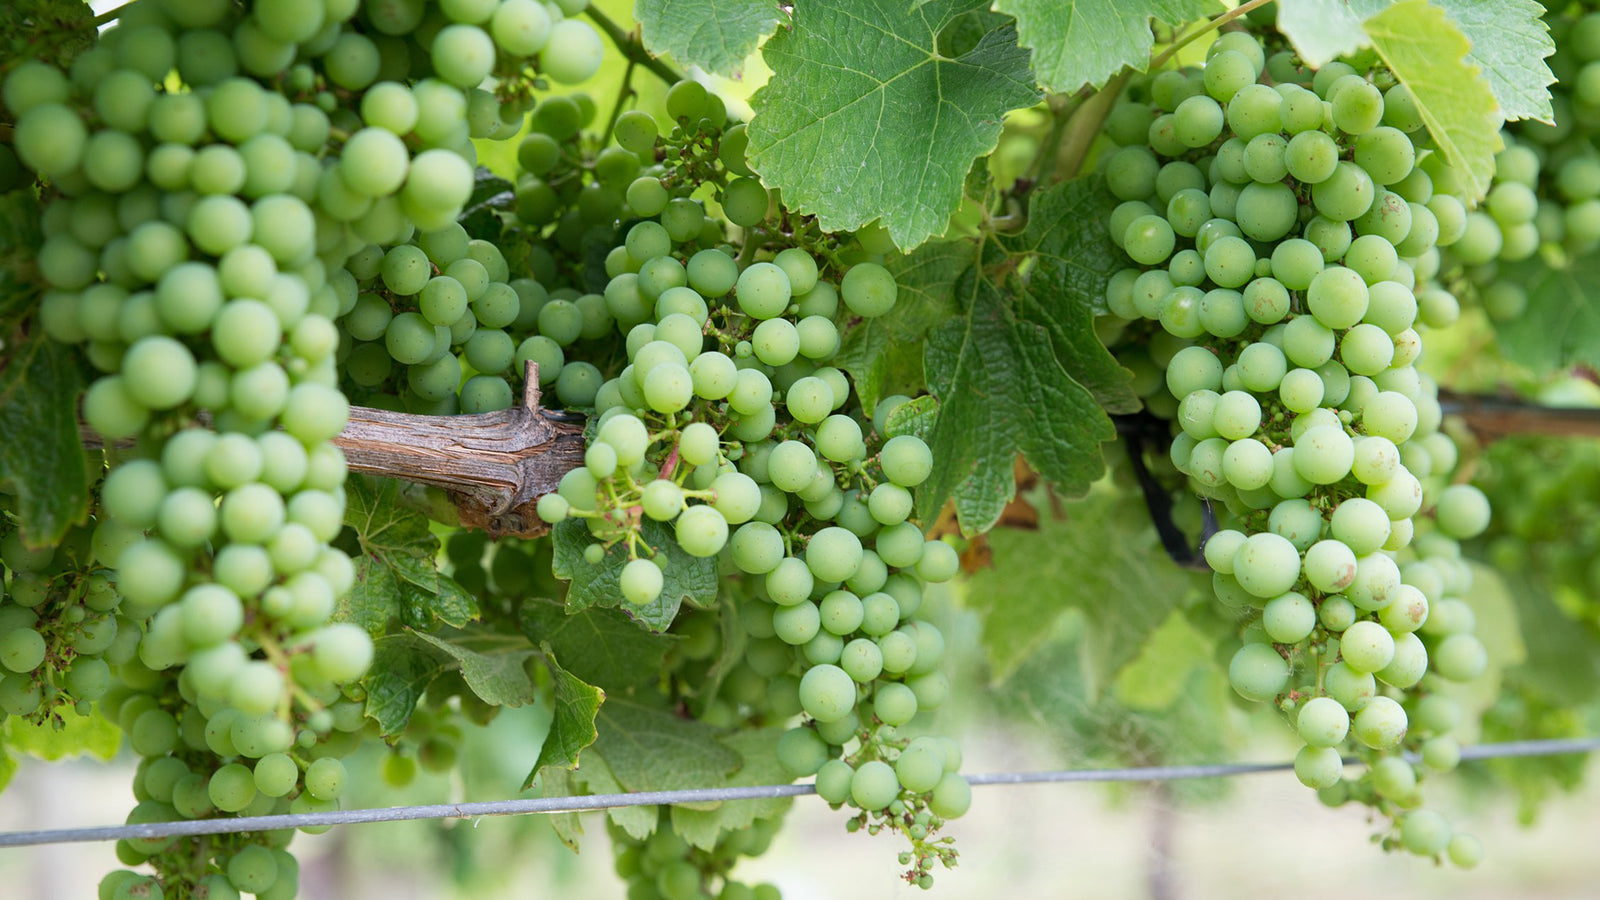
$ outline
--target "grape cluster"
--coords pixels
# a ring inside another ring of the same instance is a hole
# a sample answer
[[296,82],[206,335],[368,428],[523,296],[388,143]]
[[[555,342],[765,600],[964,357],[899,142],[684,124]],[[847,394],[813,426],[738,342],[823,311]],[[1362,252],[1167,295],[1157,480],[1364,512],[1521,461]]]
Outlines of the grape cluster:
[[770,884],[749,885],[731,878],[730,871],[741,857],[762,855],[770,845],[781,825],[781,817],[758,819],[749,826],[724,833],[710,849],[692,847],[672,830],[667,812],[663,808],[656,830],[646,839],[640,841],[610,820],[607,829],[612,842],[615,872],[628,883],[626,896],[631,900],[780,900],[780,891]]
[[[416,313],[385,316],[381,330],[425,400],[457,399],[456,345],[486,377],[462,389],[466,409],[508,405],[510,350],[473,332],[511,324],[521,306],[498,249],[469,241],[455,222],[474,187],[475,138],[509,138],[532,107],[535,79],[581,82],[599,67],[601,42],[589,24],[567,18],[585,3],[304,0],[243,5],[138,0],[65,70],[38,61],[19,64],[4,81],[3,104],[17,122],[9,152],[48,186],[38,270],[47,287],[36,321],[49,338],[78,347],[101,374],[84,396],[83,417],[107,442],[132,441],[132,449],[110,448],[93,531],[54,552],[23,548],[8,534],[12,592],[32,604],[3,606],[7,709],[34,715],[44,700],[102,698],[102,712],[121,725],[142,760],[131,821],[324,809],[337,804],[345,774],[339,759],[366,733],[357,681],[372,661],[373,642],[361,627],[329,621],[356,574],[348,555],[331,545],[343,527],[345,459],[332,442],[349,415],[340,370],[359,382],[374,366],[340,335],[376,318],[373,303],[415,303]],[[287,898],[297,890],[284,835],[121,843],[118,856],[129,865],[150,861],[158,877],[118,873],[104,884],[114,897],[234,890]],[[387,296],[361,292],[381,276]]]
[[[667,98],[679,122],[664,138],[648,115],[630,111],[616,122],[619,141],[657,160],[627,188],[627,208],[640,215],[605,256],[604,318],[590,319],[577,302],[549,299],[526,346],[542,346],[541,373],[583,371],[597,415],[583,466],[572,471],[536,507],[547,522],[582,521],[593,541],[584,554],[598,565],[611,545],[628,551],[617,586],[626,607],[655,604],[667,585],[667,555],[645,537],[645,523],[669,525],[674,543],[690,556],[723,560],[726,600],[749,639],[744,660],[722,683],[723,692],[698,710],[709,721],[731,724],[753,715],[784,719],[803,711],[811,721],[784,736],[778,758],[796,776],[812,775],[847,746],[856,749],[841,766],[862,779],[854,804],[912,834],[920,849],[942,818],[965,811],[966,782],[941,766],[931,782],[912,764],[903,784],[887,764],[908,745],[894,730],[942,702],[949,686],[937,668],[945,643],[934,625],[916,620],[924,582],[949,580],[959,569],[956,551],[912,523],[912,489],[928,477],[933,458],[915,435],[884,436],[886,417],[905,397],[887,399],[871,416],[852,404],[849,381],[827,362],[838,352],[842,317],[878,317],[892,308],[899,290],[891,273],[856,247],[855,258],[769,217],[769,193],[749,175],[724,181],[719,199],[723,214],[742,229],[745,251],[736,252],[690,190],[706,171],[736,170],[737,132],[706,114],[710,98],[699,85],[678,85]],[[600,366],[578,361],[589,322],[620,335],[626,355],[612,377],[602,379]],[[711,659],[719,642],[711,617],[698,616],[679,625],[702,636],[693,664]]]
[[1593,4],[1550,4],[1545,19],[1557,48],[1548,63],[1558,78],[1552,89],[1553,124],[1528,121],[1508,124],[1502,132],[1506,147],[1497,155],[1494,182],[1481,208],[1466,213],[1462,237],[1444,254],[1442,281],[1464,298],[1478,302],[1493,321],[1509,321],[1522,315],[1529,302],[1525,273],[1502,272],[1506,265],[1527,260],[1559,269],[1600,249],[1600,156],[1594,141],[1600,130],[1600,12],[1593,11]]
[[20,533],[0,525],[0,571],[10,575],[10,590],[0,587],[0,713],[40,722],[60,722],[60,708],[71,705],[77,713],[87,715],[113,685],[113,665],[125,664],[137,650],[141,632],[138,624],[117,613],[122,600],[96,555],[92,528],[72,528],[59,546],[34,549],[23,544]]
[[[1339,61],[1309,73],[1284,52],[1272,56],[1246,31],[1218,37],[1202,67],[1164,71],[1112,112],[1106,130],[1117,146],[1103,157],[1105,181],[1120,203],[1108,218],[1111,238],[1134,264],[1112,277],[1105,300],[1131,348],[1122,352],[1150,409],[1176,422],[1170,461],[1199,493],[1225,509],[1231,520],[1203,546],[1218,600],[1241,619],[1244,640],[1228,661],[1229,681],[1242,697],[1277,704],[1306,744],[1297,757],[1296,774],[1330,801],[1363,798],[1395,821],[1395,840],[1415,853],[1473,863],[1476,843],[1417,805],[1419,772],[1452,767],[1460,751],[1449,736],[1460,710],[1433,690],[1437,682],[1471,680],[1487,661],[1462,596],[1472,584],[1456,540],[1475,536],[1488,525],[1489,505],[1476,487],[1447,483],[1458,458],[1454,442],[1442,432],[1435,385],[1412,366],[1423,350],[1421,332],[1454,319],[1454,298],[1415,290],[1438,266],[1436,246],[1463,237],[1462,202],[1438,188],[1449,172],[1420,138],[1422,122],[1406,88],[1380,68],[1359,70]],[[1340,753],[1352,745],[1371,765],[1359,779],[1346,778]],[[1421,748],[1421,769],[1401,754]]]

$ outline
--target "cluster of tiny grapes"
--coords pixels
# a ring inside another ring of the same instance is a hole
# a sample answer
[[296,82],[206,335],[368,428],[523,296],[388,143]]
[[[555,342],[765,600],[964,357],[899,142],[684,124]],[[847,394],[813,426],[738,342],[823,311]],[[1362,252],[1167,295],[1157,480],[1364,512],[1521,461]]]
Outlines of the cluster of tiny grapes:
[[[1112,277],[1105,300],[1129,347],[1122,352],[1152,410],[1175,422],[1170,462],[1232,519],[1203,546],[1218,601],[1239,617],[1244,641],[1228,662],[1229,681],[1241,696],[1278,705],[1306,744],[1296,759],[1296,775],[1330,802],[1364,799],[1395,822],[1391,840],[1419,854],[1475,863],[1478,843],[1419,805],[1418,778],[1428,770],[1453,768],[1460,751],[1450,734],[1461,714],[1436,685],[1476,678],[1487,662],[1463,596],[1472,584],[1456,540],[1475,536],[1488,525],[1489,505],[1478,488],[1449,482],[1458,450],[1443,431],[1435,385],[1415,369],[1425,329],[1454,320],[1455,299],[1413,290],[1439,267],[1436,245],[1461,238],[1464,218],[1461,201],[1435,187],[1443,162],[1420,141],[1422,122],[1407,90],[1382,69],[1335,62],[1309,73],[1286,52],[1271,55],[1251,33],[1230,31],[1216,40],[1203,66],[1165,71],[1148,80],[1110,115],[1106,130],[1117,147],[1105,155],[1101,172],[1119,204],[1109,217],[1110,236],[1133,264]],[[1346,774],[1341,750],[1352,746],[1369,765],[1359,779]],[[1421,749],[1420,766],[1402,754]]]
[[25,718],[35,723],[59,723],[65,705],[86,716],[111,688],[114,680],[112,666],[125,664],[138,649],[141,632],[138,624],[117,613],[122,601],[93,545],[94,529],[73,527],[57,547],[31,548],[23,543],[21,534],[0,522],[0,575],[9,575],[9,590],[0,578],[0,714]]
[[[111,447],[92,532],[54,551],[25,548],[7,534],[13,598],[0,609],[7,710],[38,717],[57,699],[95,700],[141,756],[132,822],[333,808],[343,789],[345,756],[367,731],[356,685],[373,658],[372,640],[359,626],[329,622],[356,575],[349,556],[331,545],[343,527],[345,460],[333,442],[349,417],[339,374],[364,371],[342,331],[359,311],[377,319],[362,283],[384,276],[383,302],[419,310],[385,317],[382,331],[428,400],[456,396],[460,372],[441,365],[476,329],[512,323],[520,306],[499,251],[470,243],[454,223],[474,188],[475,137],[506,138],[519,131],[537,78],[581,82],[599,68],[602,43],[571,0],[445,0],[437,5],[389,0],[296,0],[249,4],[137,0],[67,68],[24,61],[4,81],[3,103],[17,125],[6,153],[48,186],[38,270],[47,287],[36,321],[48,338],[77,347],[100,373],[83,399],[83,418]],[[294,896],[297,877],[281,835],[126,841],[117,847],[124,864],[151,863],[156,877],[119,871],[102,885],[107,896]],[[502,380],[466,390],[468,409],[509,404]],[[467,355],[492,374],[494,357],[498,346]]]
[[[909,749],[894,731],[943,701],[949,685],[937,668],[945,642],[933,624],[916,620],[924,582],[948,580],[958,572],[957,553],[912,522],[912,489],[928,478],[933,460],[927,445],[911,434],[886,437],[885,418],[905,397],[886,399],[871,416],[855,404],[847,377],[829,363],[840,347],[840,321],[884,315],[899,292],[893,275],[858,246],[854,261],[824,245],[798,246],[802,238],[768,215],[772,198],[748,174],[723,182],[717,200],[726,219],[744,230],[745,253],[728,244],[721,226],[690,193],[707,170],[743,170],[740,134],[700,85],[687,81],[669,91],[667,106],[678,122],[665,136],[645,113],[626,112],[615,127],[624,148],[654,160],[628,187],[625,202],[636,218],[605,257],[606,284],[593,320],[578,301],[548,300],[539,316],[540,372],[574,370],[591,322],[620,337],[626,356],[608,379],[592,364],[594,423],[583,466],[564,475],[557,492],[541,498],[536,510],[547,523],[582,522],[593,542],[584,550],[588,565],[601,565],[611,547],[625,548],[616,588],[627,606],[650,607],[672,590],[672,556],[648,538],[647,526],[670,528],[671,542],[690,557],[717,558],[725,571],[724,598],[749,638],[744,664],[728,677],[726,693],[700,710],[713,721],[738,721],[754,708],[808,716],[778,743],[779,761],[797,777],[817,774],[832,787],[843,773],[856,787],[829,800],[850,803],[911,835],[919,848],[914,879],[925,877],[928,860],[950,852],[929,838],[941,819],[964,813],[969,795],[954,752]],[[901,775],[889,763],[909,753]]]
[[749,885],[733,878],[730,871],[741,857],[754,857],[765,853],[781,827],[782,817],[761,818],[742,828],[722,833],[711,848],[694,848],[672,830],[668,813],[663,808],[655,830],[647,839],[637,839],[616,823],[608,821],[607,828],[613,846],[615,871],[627,884],[627,897],[631,900],[654,898],[661,900],[700,900],[711,897],[721,900],[780,900],[781,892],[772,884]]
[[1467,213],[1461,238],[1445,253],[1443,280],[1463,297],[1476,300],[1493,321],[1508,321],[1520,317],[1530,303],[1525,274],[1501,273],[1505,265],[1529,260],[1559,269],[1600,249],[1600,156],[1594,141],[1600,133],[1600,12],[1592,11],[1593,4],[1551,4],[1545,16],[1557,49],[1548,62],[1558,81],[1551,86],[1554,117],[1550,124],[1533,121],[1510,123],[1501,131],[1506,147],[1497,155],[1494,182],[1481,208]]

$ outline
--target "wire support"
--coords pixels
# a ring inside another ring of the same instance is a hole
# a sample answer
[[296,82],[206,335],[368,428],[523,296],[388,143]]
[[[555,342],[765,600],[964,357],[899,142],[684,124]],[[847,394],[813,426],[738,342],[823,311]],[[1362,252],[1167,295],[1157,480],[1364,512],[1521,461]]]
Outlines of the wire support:
[[[10,832],[0,832],[0,848],[279,830],[284,829],[429,819],[450,819],[595,811],[613,808],[780,798],[815,794],[811,784],[793,784],[522,799],[392,807],[311,813],[219,818],[112,826]],[[1155,782],[1250,775],[1292,770],[1293,763],[1244,763],[1236,764],[1186,765],[1005,773],[980,773],[966,776],[973,786],[1020,785],[1098,782]],[[1463,748],[1462,761],[1590,753],[1600,750],[1600,738],[1515,741]]]

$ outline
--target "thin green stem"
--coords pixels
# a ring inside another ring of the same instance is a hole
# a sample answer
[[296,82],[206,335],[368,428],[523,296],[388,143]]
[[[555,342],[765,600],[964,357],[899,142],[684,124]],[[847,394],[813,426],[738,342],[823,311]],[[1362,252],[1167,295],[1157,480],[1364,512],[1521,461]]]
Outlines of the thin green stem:
[[97,30],[113,21],[119,19],[124,9],[132,5],[133,0],[129,0],[129,2],[124,3],[95,17],[92,21],[93,25]]
[[585,13],[629,60],[645,67],[658,76],[669,85],[686,79],[686,75],[667,63],[650,55],[645,49],[640,38],[635,34],[629,34],[591,4]]
[[1121,92],[1130,78],[1130,73],[1125,69],[1078,107],[1067,124],[1066,135],[1062,141],[1055,167],[1065,179],[1078,176],[1096,138]]
[[1248,0],[1248,1],[1216,17],[1192,32],[1183,36],[1152,60],[1148,70],[1153,71],[1159,69],[1179,51],[1197,38],[1272,1],[1273,0]]
[[1052,121],[1050,129],[1036,159],[1030,169],[1029,176],[1035,183],[1042,184],[1048,180],[1055,164],[1055,160],[1069,122],[1078,109],[1090,97],[1088,93],[1080,92],[1068,97],[1052,96],[1049,103]]
[[636,69],[637,61],[629,56],[623,75],[620,88],[612,108],[600,142],[602,149],[610,144],[617,121],[623,111],[623,107],[628,98],[636,93],[632,86],[631,80]]

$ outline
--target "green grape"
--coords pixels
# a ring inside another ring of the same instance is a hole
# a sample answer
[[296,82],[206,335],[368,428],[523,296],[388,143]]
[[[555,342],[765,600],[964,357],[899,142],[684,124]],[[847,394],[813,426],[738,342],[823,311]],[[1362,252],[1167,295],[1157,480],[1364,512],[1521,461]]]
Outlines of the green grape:
[[679,545],[691,555],[699,557],[713,557],[726,544],[728,533],[728,522],[714,507],[703,505],[694,505],[685,510],[676,521],[675,532]]
[[1289,673],[1288,663],[1268,644],[1247,644],[1233,656],[1228,667],[1229,682],[1238,693],[1248,699],[1262,701],[1269,700],[1282,691],[1287,684]]
[[812,666],[802,675],[800,685],[800,698],[806,714],[823,723],[838,722],[852,713],[856,697],[856,684],[843,669],[830,664]]
[[894,769],[888,764],[877,759],[860,764],[852,777],[850,791],[851,799],[862,808],[871,811],[881,810],[889,805],[899,793],[901,788]]
[[1373,749],[1386,750],[1397,746],[1406,733],[1408,723],[1405,711],[1399,703],[1388,697],[1380,695],[1375,697],[1359,712],[1352,718],[1350,730],[1361,743]]
[[893,308],[898,294],[898,287],[893,276],[887,269],[874,263],[858,263],[847,271],[839,287],[839,294],[849,311],[866,319],[883,315]]
[[756,178],[742,177],[732,180],[724,190],[720,198],[724,214],[730,222],[741,227],[748,228],[760,223],[767,215],[770,199],[767,191]]

